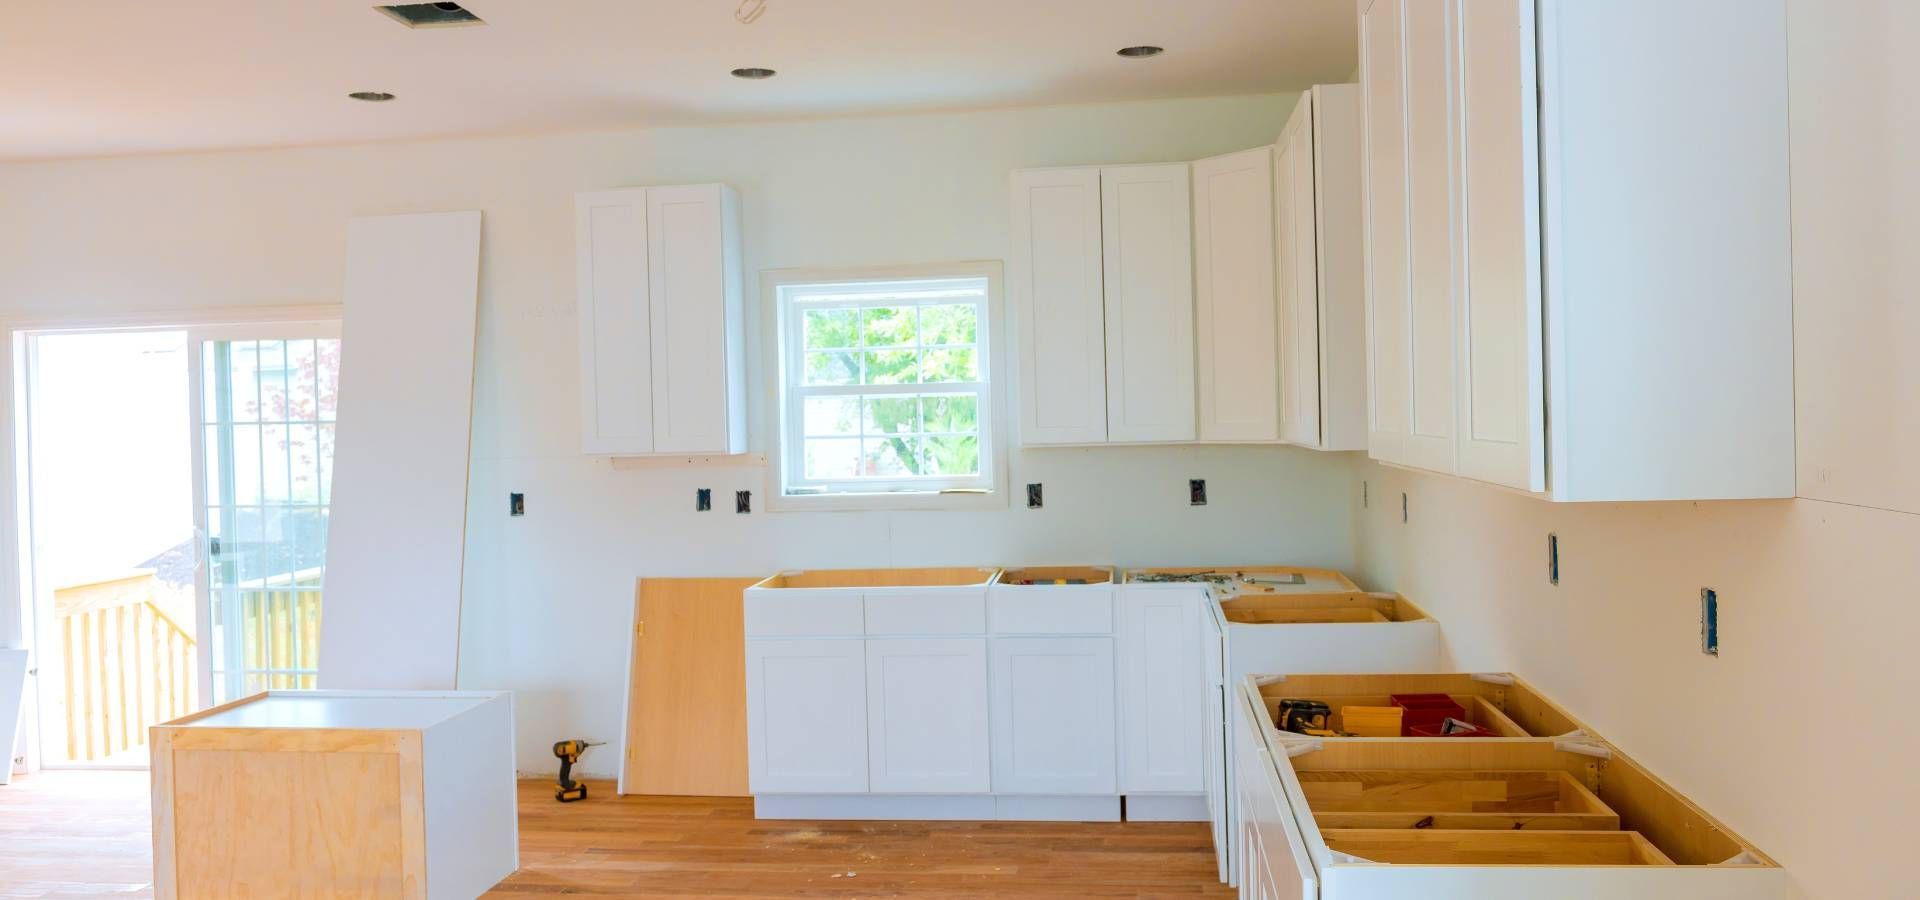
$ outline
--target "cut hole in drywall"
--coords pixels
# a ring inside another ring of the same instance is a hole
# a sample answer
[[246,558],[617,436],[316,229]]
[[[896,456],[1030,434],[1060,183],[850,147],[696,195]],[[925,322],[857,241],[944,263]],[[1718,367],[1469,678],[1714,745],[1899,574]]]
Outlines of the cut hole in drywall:
[[524,494],[517,492],[510,493],[509,515],[515,517],[523,516],[525,512]]
[[696,511],[710,511],[712,507],[712,489],[704,488],[697,489],[696,502]]
[[1557,534],[1549,533],[1548,538],[1548,571],[1550,584],[1558,585],[1560,580],[1559,559]]
[[1027,502],[1028,509],[1038,509],[1043,507],[1042,483],[1030,483],[1026,486]]
[[1189,479],[1189,498],[1191,506],[1202,506],[1207,505],[1207,489],[1205,479]]
[[1717,592],[1710,588],[1702,588],[1700,593],[1701,603],[1700,625],[1701,631],[1701,649],[1703,654],[1717,657],[1719,646],[1718,641]]
[[742,490],[736,492],[736,514],[747,514],[751,512],[751,491]]

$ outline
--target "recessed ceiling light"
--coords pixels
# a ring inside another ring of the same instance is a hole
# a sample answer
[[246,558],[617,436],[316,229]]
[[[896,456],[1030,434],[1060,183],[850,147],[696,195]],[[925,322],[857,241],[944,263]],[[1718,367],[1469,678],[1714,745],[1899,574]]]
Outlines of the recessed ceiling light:
[[352,99],[369,102],[384,102],[394,100],[396,95],[387,92],[373,91],[355,91],[347,95]]
[[1164,52],[1164,48],[1151,45],[1139,45],[1121,48],[1117,51],[1117,55],[1128,58],[1143,58],[1155,56]]
[[758,80],[770,78],[777,74],[775,70],[768,68],[748,67],[732,69],[731,73],[734,77],[753,80]]
[[409,28],[430,28],[484,25],[484,21],[457,2],[430,2],[376,6],[375,9]]

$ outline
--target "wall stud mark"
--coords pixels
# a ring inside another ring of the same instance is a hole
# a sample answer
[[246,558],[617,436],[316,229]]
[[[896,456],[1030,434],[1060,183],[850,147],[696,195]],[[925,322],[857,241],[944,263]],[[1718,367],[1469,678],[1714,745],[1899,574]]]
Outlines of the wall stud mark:
[[751,512],[751,491],[742,490],[736,492],[736,497],[735,510],[737,514],[747,514]]
[[524,494],[515,492],[510,494],[509,515],[515,517],[523,516],[525,512]]
[[1030,509],[1038,509],[1043,507],[1042,483],[1030,483],[1026,485],[1027,507]]
[[712,491],[708,488],[697,488],[696,511],[710,511],[712,507]]
[[1189,479],[1189,500],[1191,506],[1202,506],[1207,505],[1207,492],[1205,479]]
[[1558,586],[1560,579],[1557,533],[1548,533],[1548,571],[1550,584]]
[[1701,649],[1703,654],[1718,657],[1717,592],[1710,588],[1702,588],[1700,593],[1701,601]]

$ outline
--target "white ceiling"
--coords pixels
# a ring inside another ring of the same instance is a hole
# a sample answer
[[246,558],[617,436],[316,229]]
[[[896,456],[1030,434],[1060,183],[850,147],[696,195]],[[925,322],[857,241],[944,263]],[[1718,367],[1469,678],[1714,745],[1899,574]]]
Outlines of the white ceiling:
[[[751,26],[735,21],[736,0],[473,0],[465,5],[488,21],[485,27],[410,30],[372,10],[372,0],[5,0],[0,3],[0,161],[644,125],[669,125],[916,110],[975,108],[1280,91],[1349,78],[1356,64],[1353,0],[765,0],[765,13]],[[1134,44],[1162,44],[1167,53],[1144,61],[1119,58],[1115,49]],[[767,82],[742,81],[727,74],[741,66],[771,67],[781,73]],[[352,90],[392,91],[400,99],[380,105],[348,100]]]

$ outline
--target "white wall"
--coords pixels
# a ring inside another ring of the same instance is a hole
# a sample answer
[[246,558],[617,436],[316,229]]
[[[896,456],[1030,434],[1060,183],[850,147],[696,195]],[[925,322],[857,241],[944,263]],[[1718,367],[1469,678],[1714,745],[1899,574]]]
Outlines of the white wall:
[[[1912,811],[1920,808],[1920,782],[1910,760],[1920,745],[1920,716],[1910,715],[1920,678],[1920,364],[1911,349],[1920,339],[1920,61],[1920,8],[1903,0],[1789,0],[1799,492],[1806,499],[1764,502],[1555,505],[1468,483],[1366,464],[1360,469],[1374,502],[1356,517],[1362,582],[1413,595],[1441,621],[1454,660],[1462,669],[1517,671],[1777,860],[1812,897],[1920,897],[1920,869],[1911,861]],[[1720,656],[1700,652],[1699,591],[1715,588],[1720,606]],[[1547,581],[1547,534],[1560,536],[1561,584]],[[1401,491],[1409,493],[1409,522],[1400,522]]]
[[[479,208],[485,213],[461,670],[462,687],[515,690],[522,770],[550,771],[553,740],[617,736],[633,578],[640,575],[753,575],[787,567],[1106,561],[1125,563],[1287,561],[1351,567],[1350,460],[1278,448],[1051,450],[1011,454],[1012,482],[1043,481],[1048,507],[1040,511],[765,514],[763,469],[738,465],[614,467],[577,453],[572,194],[614,186],[727,181],[743,194],[746,270],[1007,258],[1007,173],[1013,167],[1190,159],[1272,141],[1295,100],[1292,95],[708,128],[650,130],[0,166],[0,316],[337,301],[347,219],[353,215]],[[756,278],[748,277],[751,380],[760,385]],[[1187,478],[1208,478],[1212,505],[1186,505]],[[585,757],[588,774],[612,774],[618,762],[610,748]],[[695,488],[713,487],[721,511],[693,513]],[[755,490],[756,513],[730,513],[733,490]],[[526,517],[506,516],[508,491],[527,493]],[[757,429],[764,409],[757,390],[750,409]]]

